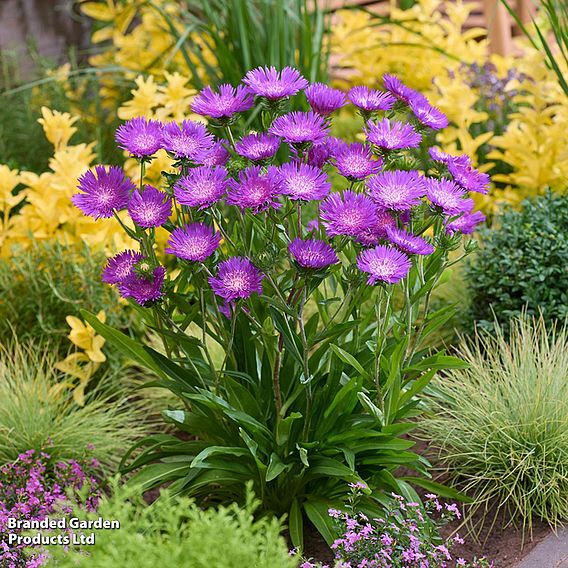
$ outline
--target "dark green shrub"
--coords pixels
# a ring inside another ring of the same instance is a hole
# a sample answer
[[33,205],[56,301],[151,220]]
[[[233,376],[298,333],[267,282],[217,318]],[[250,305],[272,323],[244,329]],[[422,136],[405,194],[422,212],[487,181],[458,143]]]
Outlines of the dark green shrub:
[[528,315],[537,315],[541,313],[546,322],[564,319],[568,314],[568,196],[550,194],[525,201],[520,211],[508,209],[496,220],[496,228],[481,230],[481,247],[467,268],[467,280],[471,293],[471,314],[480,326],[491,328],[495,319],[505,326],[510,318],[519,316],[525,309]]

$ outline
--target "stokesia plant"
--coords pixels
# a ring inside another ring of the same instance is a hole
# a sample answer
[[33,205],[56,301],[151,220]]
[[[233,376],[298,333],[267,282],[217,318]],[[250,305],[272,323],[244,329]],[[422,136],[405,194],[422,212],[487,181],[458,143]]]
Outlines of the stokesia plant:
[[[309,86],[297,70],[252,69],[242,85],[203,90],[195,99],[191,110],[209,118],[208,128],[186,121],[180,126],[141,119],[126,122],[117,133],[118,143],[140,161],[141,174],[159,147],[166,148],[179,173],[164,176],[161,187],[134,186],[118,168],[99,168],[82,176],[74,203],[90,217],[110,217],[126,206],[132,220],[123,229],[140,244],[138,251],[126,250],[108,261],[102,280],[115,285],[161,336],[165,355],[143,346],[86,314],[87,321],[101,334],[158,375],[154,386],[169,388],[180,397],[179,409],[163,411],[165,419],[193,437],[188,442],[167,434],[146,438],[135,458],[126,460],[125,472],[136,470],[147,486],[173,481],[173,489],[207,502],[243,499],[245,482],[251,480],[264,510],[287,515],[293,544],[302,545],[304,513],[330,543],[335,535],[326,510],[347,499],[346,482],[364,481],[371,489],[364,499],[365,511],[377,515],[391,492],[415,495],[407,481],[432,484],[422,478],[396,479],[393,474],[401,464],[426,475],[428,462],[410,451],[413,442],[399,437],[413,428],[408,419],[420,414],[416,396],[440,369],[464,366],[459,359],[425,349],[425,338],[453,315],[451,306],[429,314],[430,296],[449,262],[447,253],[461,246],[463,233],[471,233],[482,215],[475,212],[467,191],[486,191],[487,177],[472,169],[467,156],[451,157],[434,149],[428,155],[430,132],[447,124],[444,115],[394,77],[385,77],[388,92],[356,87],[347,94],[364,120],[366,142],[349,144],[330,136],[331,114],[348,100],[343,94],[322,84]],[[305,89],[312,112],[285,112],[291,98]],[[171,234],[165,251],[155,250],[155,227],[164,227]],[[247,119],[260,113],[264,132],[247,132]],[[215,360],[209,352],[218,343],[225,349],[221,360]],[[329,174],[336,169],[339,191],[332,191]],[[188,333],[190,323],[200,328],[199,338]]]

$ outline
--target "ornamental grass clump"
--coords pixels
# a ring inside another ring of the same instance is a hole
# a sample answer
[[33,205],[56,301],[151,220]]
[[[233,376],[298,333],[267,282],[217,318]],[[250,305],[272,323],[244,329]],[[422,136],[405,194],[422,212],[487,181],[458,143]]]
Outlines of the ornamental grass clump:
[[534,518],[540,518],[554,526],[568,518],[568,331],[566,327],[546,326],[543,320],[518,319],[512,322],[509,339],[498,326],[494,335],[482,331],[473,339],[462,343],[459,352],[470,368],[453,371],[441,380],[434,382],[432,395],[427,400],[430,412],[429,419],[422,422],[423,431],[440,451],[440,455],[457,487],[466,492],[474,499],[475,507],[489,514],[508,513],[512,522],[518,522],[529,529]]
[[55,370],[57,358],[49,344],[38,349],[35,344],[12,341],[0,347],[0,466],[15,461],[21,453],[30,450],[49,453],[51,460],[78,460],[82,458],[87,447],[91,448],[90,454],[99,460],[106,471],[115,471],[124,452],[147,431],[142,420],[147,416],[137,406],[130,401],[124,389],[115,388],[112,398],[101,394],[101,389],[93,389],[85,398],[84,406],[79,406],[66,386],[64,377]]
[[[101,335],[159,376],[153,385],[170,389],[180,398],[178,408],[163,410],[165,419],[193,437],[184,443],[174,436],[151,437],[125,463],[125,471],[135,471],[146,487],[172,481],[174,489],[201,500],[242,500],[244,483],[252,479],[263,510],[288,515],[293,544],[301,546],[305,516],[332,543],[335,531],[326,513],[329,504],[346,500],[345,482],[364,480],[372,489],[364,500],[368,510],[378,512],[390,493],[413,492],[406,480],[397,480],[393,474],[402,464],[427,476],[427,462],[409,450],[414,444],[400,436],[412,428],[409,419],[420,413],[416,396],[442,368],[462,367],[463,362],[442,352],[430,353],[425,338],[451,317],[451,307],[429,313],[430,296],[446,267],[473,250],[463,235],[472,232],[482,216],[474,211],[469,191],[486,191],[486,181],[465,156],[453,157],[439,151],[429,154],[433,132],[445,124],[444,118],[422,95],[390,77],[385,79],[386,90],[354,88],[345,96],[323,85],[309,85],[297,70],[264,68],[249,70],[240,86],[206,87],[193,101],[192,111],[208,118],[207,131],[186,121],[181,128],[135,118],[120,128],[116,140],[139,161],[141,184],[134,190],[125,173],[111,185],[106,171],[81,177],[74,202],[87,216],[104,217],[111,209],[139,250],[126,250],[108,261],[102,279],[116,286],[162,339],[163,353],[143,346],[85,313],[87,320]],[[358,111],[366,141],[350,144],[330,135],[334,112],[350,99]],[[145,172],[160,142],[174,170],[152,186],[145,183]],[[157,244],[155,237],[158,227],[170,233],[165,248]],[[292,98],[306,96],[311,110],[301,113]],[[211,348],[222,346],[222,360],[212,357]],[[116,209],[126,207],[130,218],[122,221]],[[183,130],[184,136],[173,143],[171,133]],[[253,119],[263,127],[260,131],[249,131]],[[460,250],[452,261],[448,253]]]

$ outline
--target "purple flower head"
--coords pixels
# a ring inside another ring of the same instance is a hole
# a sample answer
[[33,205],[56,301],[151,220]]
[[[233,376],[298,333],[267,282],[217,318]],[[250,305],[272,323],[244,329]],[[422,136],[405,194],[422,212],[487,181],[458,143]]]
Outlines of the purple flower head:
[[367,140],[371,143],[380,148],[388,150],[394,150],[418,147],[422,139],[421,135],[415,131],[411,125],[395,121],[391,122],[387,117],[376,123],[368,121]]
[[490,178],[488,174],[481,172],[473,167],[468,156],[463,155],[453,158],[447,162],[448,171],[452,176],[456,183],[466,190],[484,194],[488,194],[488,187],[490,183]]
[[325,241],[313,239],[303,240],[297,237],[289,244],[288,249],[297,264],[306,269],[322,269],[334,263],[338,262],[338,258],[332,247]]
[[330,157],[330,148],[325,141],[323,143],[313,146],[308,150],[307,155],[307,164],[318,168],[322,168],[328,161]]
[[230,153],[227,149],[229,142],[223,138],[215,141],[211,147],[200,155],[199,163],[206,166],[225,166],[230,157]]
[[[137,275],[135,271],[129,276],[119,285],[119,289],[122,296],[126,298],[132,297],[138,304],[143,305],[160,299],[163,293],[162,289],[166,272],[164,266],[158,266],[153,270],[152,275]],[[137,266],[140,266],[143,261],[140,261]]]
[[369,197],[347,190],[342,193],[333,193],[327,197],[325,201],[321,204],[320,215],[329,236],[344,235],[357,237],[367,229],[376,223],[376,206]]
[[435,247],[423,238],[406,232],[405,230],[394,227],[386,227],[387,238],[399,249],[409,254],[426,255],[433,254]]
[[190,169],[187,175],[181,178],[174,187],[174,194],[179,204],[202,209],[209,207],[218,201],[226,193],[228,186],[228,173],[225,167],[219,166],[201,166]]
[[412,99],[409,104],[411,110],[420,123],[434,130],[439,130],[448,126],[449,122],[447,116],[438,109],[430,104],[425,97],[421,96]]
[[414,99],[423,95],[403,84],[395,75],[390,74],[386,74],[383,76],[384,88],[398,99],[408,104]]
[[259,67],[248,72],[244,78],[243,81],[255,95],[263,97],[270,100],[276,100],[291,96],[296,94],[307,86],[308,82],[297,70],[290,67],[285,67],[279,72],[274,66],[269,67]]
[[133,268],[139,261],[143,259],[143,255],[139,252],[130,250],[126,250],[107,260],[108,261],[102,273],[102,281],[108,284],[120,284],[133,273]]
[[367,180],[367,185],[370,197],[380,206],[385,209],[396,211],[404,211],[409,210],[414,206],[420,204],[421,198],[424,194],[424,180],[417,171],[403,171],[395,170],[384,172],[372,177]]
[[172,200],[165,193],[161,192],[151,185],[146,185],[143,191],[135,190],[131,196],[128,205],[128,211],[130,216],[137,225],[144,228],[158,227],[164,224],[168,219],[172,212]]
[[446,224],[446,232],[449,234],[453,234],[457,232],[464,234],[470,234],[474,232],[478,224],[483,223],[486,219],[485,215],[480,210],[472,213],[465,213],[456,219]]
[[194,99],[191,105],[191,110],[200,115],[218,119],[226,119],[230,118],[237,113],[247,111],[253,106],[254,102],[253,98],[249,90],[245,87],[241,85],[235,88],[229,84],[221,84],[217,93],[209,86],[205,87]]
[[397,222],[390,212],[384,209],[378,208],[376,211],[376,219],[374,224],[370,226],[361,233],[360,233],[356,239],[357,241],[365,246],[374,246],[378,244],[380,239],[386,238],[388,227],[397,227]]
[[172,254],[181,259],[197,262],[202,262],[207,258],[213,254],[218,247],[222,236],[211,227],[203,223],[193,223],[183,227],[177,227],[171,234],[168,243],[168,248],[165,249],[165,253]]
[[393,248],[383,245],[379,245],[371,249],[367,249],[360,253],[357,259],[357,265],[360,270],[369,274],[367,283],[373,285],[380,281],[391,284],[396,283],[408,275],[411,265],[411,261],[405,254]]
[[209,282],[215,294],[229,302],[242,298],[247,298],[254,293],[262,294],[262,282],[263,276],[257,268],[252,263],[249,259],[241,257],[232,257],[219,264],[217,276],[213,276],[209,277]]
[[117,129],[116,134],[116,140],[120,148],[127,150],[133,157],[142,158],[152,156],[162,147],[163,125],[160,121],[148,120],[142,117],[138,117],[128,121]]
[[471,211],[474,206],[473,200],[465,197],[466,194],[464,190],[452,181],[444,179],[427,178],[425,181],[426,194],[428,198],[434,206],[441,209],[444,214],[452,216]]
[[126,177],[122,169],[113,165],[107,169],[103,166],[95,166],[95,174],[90,170],[84,173],[79,179],[78,191],[84,192],[72,195],[72,203],[86,215],[96,218],[108,218],[113,216],[113,211],[123,209],[127,204],[130,192],[135,189],[133,182]]
[[449,154],[442,151],[436,147],[432,147],[428,149],[430,157],[435,161],[442,163],[447,164],[455,158],[455,157]]
[[282,205],[277,199],[281,192],[278,179],[278,170],[271,165],[264,174],[259,166],[250,166],[239,173],[239,180],[229,180],[229,188],[226,202],[230,205],[236,205],[242,210],[247,209],[251,209],[254,214],[264,211],[270,207],[277,209]]
[[177,158],[188,158],[194,161],[198,161],[201,155],[205,152],[210,150],[214,140],[213,135],[209,133],[203,124],[188,120],[183,120],[181,126],[175,122],[169,122],[163,127],[162,147]]
[[308,86],[305,90],[306,96],[312,110],[317,113],[326,117],[346,104],[346,97],[345,93],[337,89],[334,89],[322,83],[315,83]]
[[285,194],[292,200],[301,200],[305,201],[320,200],[327,196],[331,188],[331,184],[328,180],[326,173],[320,169],[309,165],[298,162],[290,162],[282,165],[278,170],[277,176],[281,193]]
[[311,220],[307,222],[306,227],[307,232],[309,233],[314,232],[319,230],[319,228],[320,224],[318,219],[311,219]]
[[294,144],[310,143],[319,144],[323,142],[327,134],[328,126],[323,117],[313,112],[305,112],[295,111],[276,118],[268,132],[284,139],[287,143]]
[[243,137],[236,145],[236,152],[240,155],[245,157],[253,161],[262,161],[272,158],[278,150],[281,143],[280,138],[274,135],[263,133],[258,134],[250,134]]
[[355,86],[350,89],[348,93],[349,100],[356,106],[366,112],[383,111],[389,110],[394,106],[396,99],[390,93],[382,91],[371,89],[365,86]]
[[[344,142],[334,137],[326,137],[323,142],[310,147],[307,153],[307,163],[312,166],[322,168],[330,160],[337,148],[338,148],[344,144]],[[292,147],[291,152],[295,159],[300,159],[298,153],[294,147]]]
[[375,159],[370,147],[361,143],[356,142],[351,144],[343,144],[335,150],[333,154],[335,165],[341,175],[352,181],[361,180],[380,171],[382,166],[382,160]]

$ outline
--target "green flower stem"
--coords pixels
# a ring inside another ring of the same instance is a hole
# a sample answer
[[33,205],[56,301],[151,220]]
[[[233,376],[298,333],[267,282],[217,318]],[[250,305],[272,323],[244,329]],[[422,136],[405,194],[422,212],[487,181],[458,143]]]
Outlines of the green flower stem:
[[[392,286],[380,286],[375,303],[375,312],[377,324],[377,334],[374,361],[374,379],[377,392],[377,402],[379,407],[383,410],[383,401],[380,382],[380,359],[382,355],[387,330],[390,318],[390,305],[393,288]],[[382,305],[384,301],[384,311],[382,311]]]

